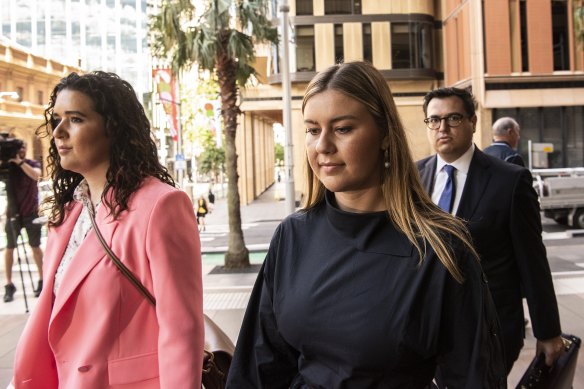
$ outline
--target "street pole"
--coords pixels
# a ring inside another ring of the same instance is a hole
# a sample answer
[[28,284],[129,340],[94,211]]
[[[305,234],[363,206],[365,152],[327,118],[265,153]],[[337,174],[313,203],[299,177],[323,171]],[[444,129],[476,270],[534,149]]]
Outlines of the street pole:
[[[181,107],[180,73],[176,73],[176,82],[175,86],[176,90],[176,101],[171,102],[176,105],[177,109],[177,153],[181,157],[175,156],[175,167],[177,171],[177,178],[179,187],[184,190],[185,189],[183,181],[184,175],[184,168],[186,168],[186,162],[184,156],[183,147],[183,143]],[[184,164],[185,166],[181,166]]]
[[528,168],[531,172],[532,168],[532,162],[533,164],[532,157],[532,141],[530,140],[528,140]]
[[282,0],[280,7],[282,23],[282,57],[281,66],[283,97],[283,123],[285,131],[285,183],[286,191],[285,202],[287,215],[295,212],[296,207],[295,202],[295,196],[293,164],[293,150],[292,131],[291,108],[291,90],[289,66],[289,55],[288,18],[289,8],[287,0]]
[[[177,143],[178,153],[182,159],[180,163],[186,163],[184,159],[183,147],[182,136],[181,110],[180,99],[180,91],[179,94],[179,104],[177,104],[177,114],[178,118],[177,123],[177,139],[178,137]],[[184,170],[182,166],[179,166],[178,172],[178,180],[180,188],[185,189],[183,181],[184,174]]]

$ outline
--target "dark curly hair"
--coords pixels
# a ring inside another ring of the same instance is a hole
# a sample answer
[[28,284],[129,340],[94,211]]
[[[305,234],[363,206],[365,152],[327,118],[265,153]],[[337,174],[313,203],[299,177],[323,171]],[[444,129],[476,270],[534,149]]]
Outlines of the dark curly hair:
[[[127,209],[130,196],[139,188],[146,177],[154,177],[174,187],[175,182],[166,169],[158,160],[157,149],[151,134],[151,126],[143,108],[138,99],[132,86],[115,74],[101,71],[95,71],[84,75],[72,73],[62,79],[54,88],[51,94],[49,104],[44,113],[45,122],[37,128],[36,134],[41,137],[50,137],[49,154],[47,158],[47,168],[52,179],[53,193],[43,204],[43,208],[49,210],[49,226],[58,226],[63,223],[66,207],[72,202],[74,190],[84,177],[80,174],[63,168],[60,163],[60,159],[53,135],[53,111],[58,94],[65,89],[83,93],[92,100],[94,110],[103,117],[106,135],[111,139],[111,145],[109,167],[106,174],[106,183],[101,199],[115,219],[118,219],[121,213]],[[111,197],[104,195],[113,188]]]

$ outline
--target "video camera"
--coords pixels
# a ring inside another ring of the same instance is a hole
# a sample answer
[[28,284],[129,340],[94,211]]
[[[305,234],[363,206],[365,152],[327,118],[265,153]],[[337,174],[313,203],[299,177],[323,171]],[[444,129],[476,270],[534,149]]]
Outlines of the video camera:
[[9,177],[10,165],[9,160],[15,158],[22,147],[24,142],[22,140],[14,138],[10,138],[8,133],[0,133],[0,180],[5,180]]

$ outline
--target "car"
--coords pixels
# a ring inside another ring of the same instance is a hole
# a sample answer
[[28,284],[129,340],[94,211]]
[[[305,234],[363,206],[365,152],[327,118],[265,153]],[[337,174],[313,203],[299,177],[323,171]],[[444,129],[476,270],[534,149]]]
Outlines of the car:
[[534,179],[534,187],[539,197],[540,207],[546,217],[551,218],[560,224],[568,225],[574,228],[580,229],[584,229],[584,168],[567,168],[563,169],[535,169],[531,171]]

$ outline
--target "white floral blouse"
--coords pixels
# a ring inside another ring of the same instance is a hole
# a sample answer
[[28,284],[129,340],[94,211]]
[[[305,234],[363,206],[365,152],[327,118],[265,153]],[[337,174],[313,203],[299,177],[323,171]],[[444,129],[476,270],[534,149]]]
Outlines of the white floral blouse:
[[90,196],[89,187],[85,179],[76,188],[73,196],[76,201],[81,201],[83,204],[83,208],[76,222],[66,249],[56,272],[55,276],[53,292],[56,295],[66,269],[70,264],[77,249],[81,245],[87,234],[92,228],[91,217],[97,210],[101,203],[99,203],[94,207]]

